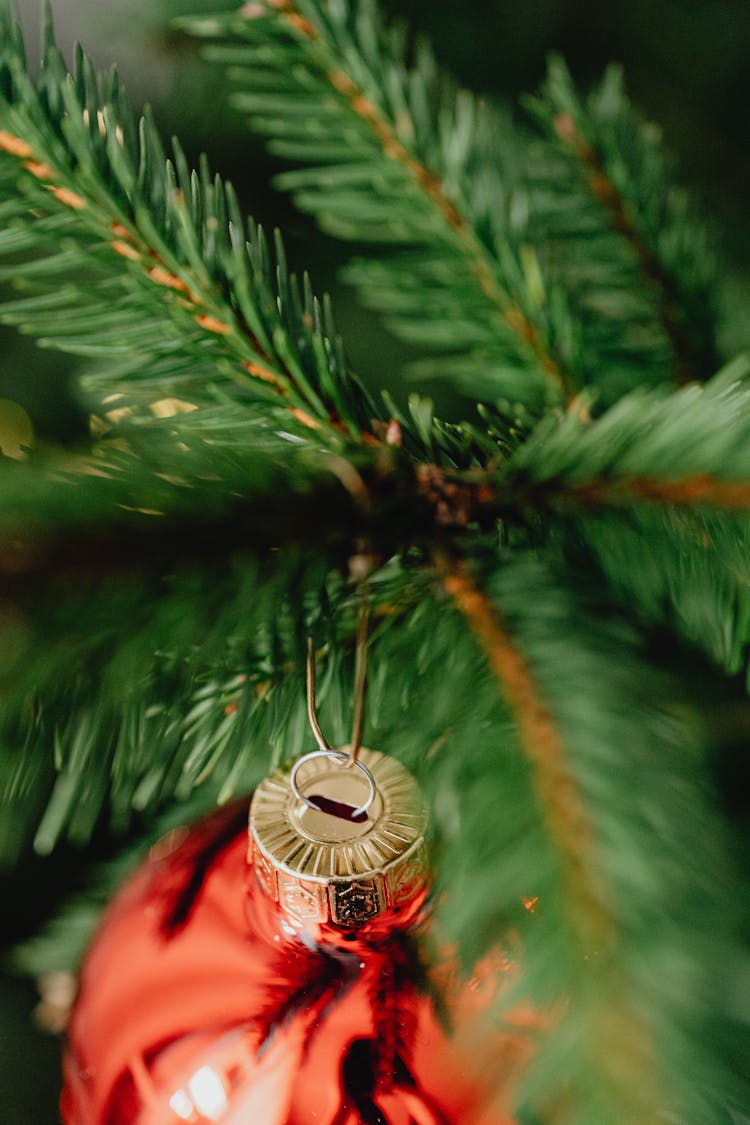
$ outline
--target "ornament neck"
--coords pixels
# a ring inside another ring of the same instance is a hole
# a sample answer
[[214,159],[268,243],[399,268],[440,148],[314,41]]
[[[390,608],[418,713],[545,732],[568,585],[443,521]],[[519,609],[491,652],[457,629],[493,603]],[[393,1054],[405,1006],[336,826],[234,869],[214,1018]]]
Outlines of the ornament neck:
[[380,916],[414,915],[410,908],[419,897],[423,902],[428,873],[425,846],[426,810],[413,776],[396,760],[373,750],[362,749],[357,769],[350,766],[348,754],[333,752],[308,754],[293,765],[279,768],[257,788],[250,807],[249,854],[260,887],[278,904],[296,929],[328,923],[342,929],[355,929]]

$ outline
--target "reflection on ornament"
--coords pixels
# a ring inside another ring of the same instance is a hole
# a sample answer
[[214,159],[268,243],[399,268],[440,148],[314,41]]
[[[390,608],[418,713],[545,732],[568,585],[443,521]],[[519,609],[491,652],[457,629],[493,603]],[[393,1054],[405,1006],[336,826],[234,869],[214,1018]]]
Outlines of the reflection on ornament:
[[383,906],[372,880],[361,879],[342,884],[339,898],[358,920],[356,929],[321,920],[321,903],[307,919],[300,896],[289,914],[269,892],[269,875],[255,849],[247,862],[246,805],[224,810],[161,846],[113,900],[85,963],[69,1032],[61,1110],[66,1125],[354,1125],[511,1125],[510,1119],[491,1097],[516,1075],[519,1058],[527,1052],[526,1039],[513,1029],[478,1039],[475,1018],[497,989],[498,973],[479,993],[463,985],[448,991],[450,1034],[437,1014],[434,991],[416,945],[425,898],[424,885],[412,879],[410,900],[403,893],[401,875],[384,886],[400,887],[401,903],[369,917]]

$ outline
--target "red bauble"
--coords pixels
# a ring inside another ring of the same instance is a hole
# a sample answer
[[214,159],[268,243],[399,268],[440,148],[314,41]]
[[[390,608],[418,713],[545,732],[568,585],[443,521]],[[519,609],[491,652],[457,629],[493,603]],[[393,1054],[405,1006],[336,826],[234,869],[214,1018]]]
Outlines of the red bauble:
[[262,889],[247,858],[247,803],[216,813],[189,831],[171,834],[113,900],[86,959],[68,1035],[61,1110],[66,1125],[334,1125],[511,1125],[509,1117],[488,1102],[498,1086],[497,1066],[510,1067],[526,1049],[518,1034],[498,1034],[481,1048],[468,1028],[497,982],[494,970],[454,995],[449,1013],[450,1035],[439,1018],[414,943],[414,911],[405,919],[384,916],[350,931],[326,923],[300,931]]

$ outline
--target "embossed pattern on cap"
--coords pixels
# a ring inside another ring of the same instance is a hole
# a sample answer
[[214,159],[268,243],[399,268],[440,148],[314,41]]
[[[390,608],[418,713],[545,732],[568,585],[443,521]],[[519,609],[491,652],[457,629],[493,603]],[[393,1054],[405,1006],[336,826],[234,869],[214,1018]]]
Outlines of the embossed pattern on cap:
[[[279,768],[259,785],[251,802],[249,855],[261,885],[298,925],[331,922],[347,927],[358,927],[380,914],[409,904],[422,890],[427,880],[427,860],[423,837],[427,819],[425,806],[414,778],[395,758],[364,748],[358,756],[373,774],[377,791],[366,818],[349,819],[306,806],[294,793],[289,782],[292,763]],[[354,809],[361,805],[367,792],[367,782],[361,773],[323,755],[305,764],[297,782],[307,798],[320,797]]]

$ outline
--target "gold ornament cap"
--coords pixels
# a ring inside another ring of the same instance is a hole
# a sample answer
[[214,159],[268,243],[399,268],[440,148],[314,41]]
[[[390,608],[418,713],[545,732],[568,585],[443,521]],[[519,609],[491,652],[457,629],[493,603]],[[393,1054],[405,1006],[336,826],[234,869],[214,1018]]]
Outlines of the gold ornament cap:
[[276,770],[258,786],[251,801],[249,820],[249,857],[261,885],[293,921],[302,926],[327,922],[350,928],[361,926],[383,913],[404,908],[422,893],[427,881],[427,861],[424,837],[427,821],[426,807],[414,777],[398,761],[384,754],[363,748],[354,764],[345,749],[341,751],[316,751]]

